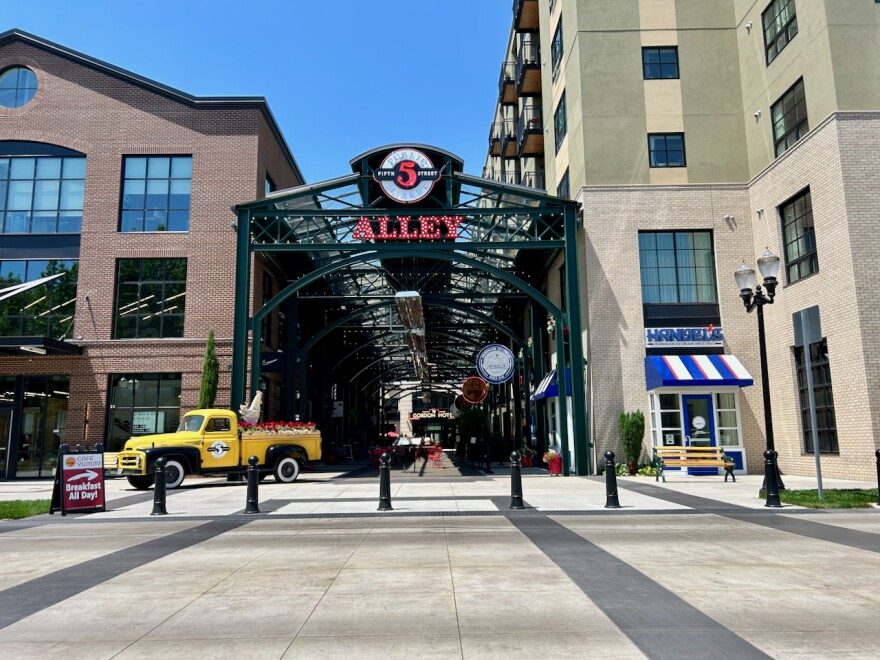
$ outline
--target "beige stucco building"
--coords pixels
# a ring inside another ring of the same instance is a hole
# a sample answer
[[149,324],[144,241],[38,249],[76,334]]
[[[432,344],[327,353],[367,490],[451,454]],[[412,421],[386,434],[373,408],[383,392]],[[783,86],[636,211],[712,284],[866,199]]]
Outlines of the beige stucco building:
[[[756,313],[746,313],[732,274],[743,261],[752,266],[766,248],[781,259],[774,304],[764,306],[773,428],[782,472],[809,475],[815,471],[802,349],[795,346],[792,314],[818,306],[822,339],[811,348],[823,475],[867,479],[874,477],[874,452],[880,444],[880,361],[877,355],[880,263],[875,247],[880,211],[880,4],[871,0],[521,0],[516,3],[483,176],[537,187],[578,200],[582,207],[580,243],[585,353],[589,360],[587,397],[594,456],[619,448],[616,419],[622,411],[646,412],[645,459],[652,445],[712,442],[738,457],[740,471],[762,471],[765,427]],[[721,357],[742,366],[752,378],[714,378]],[[550,298],[559,301],[560,282],[552,276],[544,284]],[[667,339],[647,345],[662,328]]]

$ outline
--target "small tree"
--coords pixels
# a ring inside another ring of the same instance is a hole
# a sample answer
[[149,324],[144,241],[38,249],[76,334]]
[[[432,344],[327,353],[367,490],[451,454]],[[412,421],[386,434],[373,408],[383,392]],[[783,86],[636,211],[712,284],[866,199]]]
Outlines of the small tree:
[[213,328],[209,330],[204,357],[202,375],[199,392],[199,397],[198,408],[202,409],[213,408],[217,391],[219,376],[219,363],[215,351],[215,340]]
[[644,435],[645,424],[643,412],[638,410],[630,413],[621,413],[619,417],[619,422],[618,426],[620,439],[623,451],[624,460],[631,475],[636,474],[639,459],[641,455]]

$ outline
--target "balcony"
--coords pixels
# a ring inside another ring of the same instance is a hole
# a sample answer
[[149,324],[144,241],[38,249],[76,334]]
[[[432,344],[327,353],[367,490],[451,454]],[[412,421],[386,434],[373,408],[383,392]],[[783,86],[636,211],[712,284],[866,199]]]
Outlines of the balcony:
[[503,63],[499,83],[499,103],[502,105],[516,105],[517,101],[517,96],[515,86],[515,81],[516,61],[507,61]]
[[512,119],[505,119],[501,124],[501,156],[504,158],[516,158],[518,154],[517,151],[518,147],[517,143],[516,124],[516,120]]
[[515,31],[519,33],[534,33],[539,31],[539,23],[538,0],[514,0],[513,5],[513,11],[514,19],[513,23]]
[[491,124],[489,139],[489,154],[492,156],[499,156],[501,152],[501,146],[502,122],[495,122]]
[[504,183],[513,184],[515,185],[519,184],[520,175],[516,169],[508,171],[502,172],[500,178]]
[[545,183],[544,172],[527,172],[522,175],[521,181],[521,185],[541,190],[545,190]]
[[524,41],[520,46],[515,67],[515,78],[516,92],[519,96],[532,97],[541,95],[540,47],[537,41]]
[[524,107],[517,123],[517,146],[518,156],[544,156],[544,130],[542,116],[542,109],[540,105]]

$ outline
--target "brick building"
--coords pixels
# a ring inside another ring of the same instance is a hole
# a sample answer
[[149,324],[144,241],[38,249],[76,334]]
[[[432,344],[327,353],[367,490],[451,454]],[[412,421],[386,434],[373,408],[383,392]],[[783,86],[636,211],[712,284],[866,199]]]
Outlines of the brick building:
[[[194,97],[16,29],[0,35],[0,465],[0,478],[51,476],[59,443],[103,442],[113,450],[129,435],[175,430],[180,410],[196,406],[206,337],[213,328],[221,370],[219,405],[228,395],[232,329],[235,235],[231,205],[263,196],[267,191],[302,184],[302,175],[263,97]],[[258,303],[279,287],[278,274],[269,272],[258,257],[253,266],[253,300]],[[280,408],[284,389],[267,373],[266,399],[270,414]],[[274,313],[268,334],[265,350],[280,348],[279,313]]]
[[[516,0],[483,176],[542,188],[581,203],[583,221],[580,237],[585,352],[589,357],[588,405],[595,454],[618,449],[618,413],[639,409],[646,413],[645,457],[655,445],[682,445],[698,436],[738,457],[742,469],[760,473],[766,431],[755,314],[746,314],[732,273],[744,261],[752,266],[766,248],[782,259],[775,302],[764,309],[775,442],[783,472],[812,475],[815,469],[803,350],[795,344],[792,314],[818,305],[823,339],[811,345],[823,473],[830,476],[869,479],[874,475],[873,453],[880,444],[880,358],[877,353],[878,258],[873,246],[880,215],[880,4],[871,0],[786,0],[693,2],[686,0]],[[714,365],[719,356],[736,356],[752,377],[718,386],[697,371],[699,362]],[[549,297],[562,303],[558,260],[544,284]],[[649,341],[659,330],[688,329],[676,342]],[[658,375],[652,365],[666,357],[677,368]],[[539,412],[552,419],[555,402],[538,400]],[[709,342],[702,330],[710,326],[719,333]]]

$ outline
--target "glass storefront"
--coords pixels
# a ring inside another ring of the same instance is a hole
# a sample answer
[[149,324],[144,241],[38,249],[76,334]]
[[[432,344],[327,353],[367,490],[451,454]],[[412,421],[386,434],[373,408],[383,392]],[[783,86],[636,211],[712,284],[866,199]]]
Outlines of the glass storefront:
[[180,409],[181,373],[153,373],[151,374],[115,374],[110,376],[107,433],[107,451],[121,451],[126,440],[134,436],[139,436],[174,432],[179,424]]
[[738,406],[738,391],[705,391],[696,393],[692,390],[677,391],[656,391],[649,393],[649,416],[652,444],[657,447],[670,446],[718,446],[724,449],[725,454],[733,458],[739,471],[745,468],[745,460]]
[[55,469],[60,445],[67,442],[67,431],[69,388],[69,376],[0,377],[0,476],[7,479],[51,477]]

